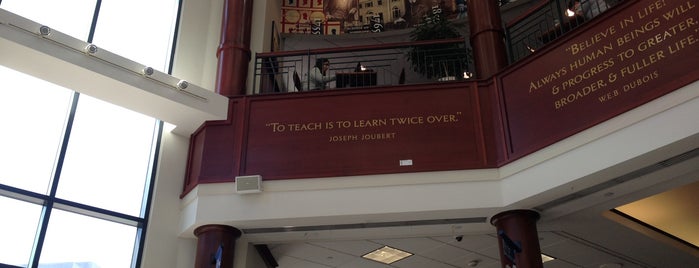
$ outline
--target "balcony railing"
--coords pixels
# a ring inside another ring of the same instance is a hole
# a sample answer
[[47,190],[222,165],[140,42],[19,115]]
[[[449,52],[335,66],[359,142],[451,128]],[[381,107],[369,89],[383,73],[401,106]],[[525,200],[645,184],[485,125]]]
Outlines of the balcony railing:
[[[253,86],[253,94],[292,92],[309,90],[309,75],[318,57],[330,60],[329,74],[338,78],[327,84],[327,88],[368,87],[383,87],[393,85],[431,83],[465,80],[475,75],[469,44],[462,38],[450,39],[332,48],[261,53],[256,53]],[[544,0],[521,16],[505,25],[505,39],[509,61],[513,63],[533,53],[545,45],[559,38],[624,0]],[[510,2],[505,0],[499,3],[504,4]]]
[[506,24],[506,39],[508,50],[509,59],[511,63],[519,60],[531,54],[548,43],[562,36],[605,11],[621,2],[623,0],[552,0],[550,1],[542,1],[528,12],[522,15],[518,18]]
[[306,91],[309,87],[309,74],[314,66],[316,59],[321,58],[329,59],[330,64],[329,75],[335,76],[336,80],[328,83],[327,88],[370,87],[382,87],[394,85],[452,81],[467,79],[472,75],[473,69],[470,63],[471,55],[465,39],[461,38],[449,39],[348,47],[261,53],[255,54],[255,72],[253,86],[254,94],[285,92]]

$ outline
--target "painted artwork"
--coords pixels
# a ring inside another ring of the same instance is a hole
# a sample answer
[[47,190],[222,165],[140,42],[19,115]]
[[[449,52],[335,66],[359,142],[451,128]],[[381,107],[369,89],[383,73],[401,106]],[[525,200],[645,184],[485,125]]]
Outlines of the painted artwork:
[[355,33],[381,32],[386,30],[403,29],[413,27],[423,22],[437,7],[448,19],[464,19],[466,11],[465,0],[284,0],[282,10],[282,32],[298,34],[320,34],[333,35]]
[[406,19],[410,25],[415,25],[424,22],[424,19],[430,16],[435,10],[439,10],[447,19],[465,19],[466,13],[466,6],[465,0],[446,1],[438,0],[408,0],[408,13]]
[[314,11],[309,9],[293,8],[282,8],[282,19],[283,17],[282,26],[282,32],[287,33],[310,34],[311,32],[312,15],[315,11],[315,13],[321,12],[320,10]]
[[359,0],[324,0],[323,12],[325,13],[328,20],[345,22],[348,21],[356,20],[357,12],[357,8]]

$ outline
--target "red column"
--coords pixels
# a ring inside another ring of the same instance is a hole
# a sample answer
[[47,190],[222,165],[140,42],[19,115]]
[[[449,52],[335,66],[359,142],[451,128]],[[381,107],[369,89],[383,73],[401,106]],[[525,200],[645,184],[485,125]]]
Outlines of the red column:
[[216,265],[217,259],[220,260],[220,267],[225,268],[233,268],[234,260],[235,242],[241,235],[241,231],[231,226],[211,224],[212,225],[204,225],[199,227],[194,230],[194,234],[197,238],[197,246],[195,264],[195,268],[208,268],[217,267]]
[[216,92],[222,95],[230,97],[244,94],[248,70],[249,62],[251,58],[250,45],[251,22],[252,16],[252,0],[225,0],[224,3],[220,43],[217,52],[218,62],[216,86]]
[[467,8],[470,30],[470,40],[475,60],[475,65],[478,78],[488,78],[507,66],[507,57],[504,42],[504,31],[502,27],[502,21],[499,8],[497,1],[487,0],[467,0]]
[[[530,210],[511,210],[497,214],[491,218],[491,224],[495,226],[497,230],[500,249],[500,255],[502,267],[509,267],[526,268],[539,268],[543,267],[539,242],[536,226],[536,223],[540,216],[537,212]],[[515,254],[508,254],[508,248],[510,252]]]

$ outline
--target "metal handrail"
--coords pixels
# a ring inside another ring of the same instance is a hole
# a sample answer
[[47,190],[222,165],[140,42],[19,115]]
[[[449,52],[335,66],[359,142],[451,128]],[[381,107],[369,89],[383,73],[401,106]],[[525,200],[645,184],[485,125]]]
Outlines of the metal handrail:
[[[331,63],[330,73],[347,72],[353,71],[360,64],[376,73],[376,82],[366,83],[355,83],[355,86],[384,86],[402,84],[430,83],[468,79],[474,72],[469,44],[462,38],[405,42],[386,44],[368,45],[259,53],[255,54],[253,89],[253,94],[301,91],[305,90],[309,82],[308,74],[313,67],[315,59],[321,57],[329,59]],[[521,16],[505,24],[505,39],[509,63],[513,63],[533,53],[547,44],[561,37],[624,0],[542,0]],[[566,14],[568,8],[577,11],[572,17]],[[583,2],[578,8],[574,8],[573,2]],[[420,50],[421,46],[430,48]]]
[[[347,47],[256,53],[253,86],[254,94],[305,91],[309,82],[308,74],[313,67],[316,58],[327,58],[331,63],[329,74],[355,72],[359,64],[372,73],[370,79],[360,75],[358,79],[368,79],[372,81],[349,81],[349,85],[353,87],[380,86],[462,80],[465,73],[469,74],[473,73],[470,51],[464,38],[392,43],[388,44],[366,45]],[[329,83],[330,89],[348,85],[338,81]]]
[[[597,16],[601,13],[615,6],[623,0],[543,0],[538,3],[529,10],[520,16],[505,25],[506,44],[508,51],[508,57],[511,64],[533,53],[545,45],[563,36],[567,33]],[[568,10],[574,11],[568,15]]]

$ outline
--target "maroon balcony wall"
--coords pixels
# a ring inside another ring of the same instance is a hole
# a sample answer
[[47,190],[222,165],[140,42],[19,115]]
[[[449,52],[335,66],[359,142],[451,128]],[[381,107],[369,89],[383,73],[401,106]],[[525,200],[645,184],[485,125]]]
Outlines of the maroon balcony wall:
[[229,181],[237,175],[240,168],[240,161],[241,143],[243,135],[244,124],[242,120],[242,115],[244,108],[240,98],[232,98],[229,102],[228,120],[214,121],[205,122],[197,131],[191,135],[190,142],[184,189],[185,194],[200,183]]
[[479,85],[474,82],[456,82],[440,84],[367,89],[335,90],[289,94],[246,96],[232,99],[229,120],[209,122],[192,135],[185,193],[199,183],[232,181],[238,175],[261,175],[266,180],[324,177],[428,171],[471,169],[495,167],[504,160],[503,150],[495,144],[502,131],[496,93],[491,84]]
[[[232,97],[228,121],[208,122],[192,135],[184,194],[200,183],[229,182],[239,175],[261,175],[266,180],[327,177],[411,172],[476,169],[499,167],[698,80],[699,70],[696,66],[699,55],[699,9],[693,1],[661,1],[640,0],[627,1],[524,60],[487,80],[346,90],[331,90],[290,94]],[[361,140],[365,136],[382,139]],[[400,165],[408,160],[412,165]]]
[[508,147],[508,159],[517,159],[644,104],[697,80],[699,76],[699,70],[696,66],[699,61],[699,20],[697,4],[690,1],[648,1],[627,1],[578,29],[573,33],[535,53],[497,76],[503,96],[507,126]]

